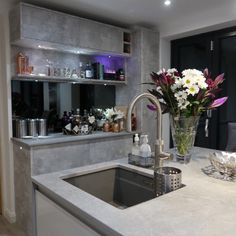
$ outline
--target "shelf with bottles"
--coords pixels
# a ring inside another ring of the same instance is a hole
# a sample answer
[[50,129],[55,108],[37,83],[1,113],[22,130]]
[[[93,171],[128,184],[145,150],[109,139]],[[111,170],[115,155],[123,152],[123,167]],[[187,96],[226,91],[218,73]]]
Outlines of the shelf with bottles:
[[111,85],[124,85],[128,83],[126,81],[112,80],[103,80],[93,79],[89,79],[75,78],[77,79],[72,78],[57,76],[36,75],[33,74],[18,74],[14,76],[13,75],[12,80],[23,81],[45,82],[66,83],[79,84],[84,84]]
[[46,51],[24,49],[20,48],[21,52],[19,52],[19,48],[15,48],[13,52],[13,58],[16,54],[16,65],[12,64],[16,69],[16,75],[12,76],[12,80],[19,80],[40,82],[55,82],[68,83],[89,84],[118,85],[127,84],[125,74],[126,59],[118,57],[103,55],[95,56],[75,55],[55,53],[53,54]]
[[63,134],[68,135],[86,135],[90,134],[95,131],[112,132],[117,133],[121,132],[125,130],[124,123],[124,112],[115,108],[109,108],[105,109],[97,108],[91,108],[89,112],[84,108],[83,115],[81,115],[79,107],[76,111],[76,114],[74,114],[74,111],[69,111],[71,112],[64,111],[61,121]]

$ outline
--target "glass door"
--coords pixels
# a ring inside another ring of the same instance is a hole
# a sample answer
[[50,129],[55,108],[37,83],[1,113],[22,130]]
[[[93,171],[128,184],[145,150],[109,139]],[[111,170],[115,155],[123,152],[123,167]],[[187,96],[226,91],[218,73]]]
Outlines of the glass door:
[[[211,32],[177,40],[171,42],[171,66],[181,70],[188,68],[194,68],[202,70],[206,67],[212,72],[212,78],[221,73],[225,73],[225,81],[222,87],[221,96],[228,96],[228,101],[221,107],[216,110],[204,114],[201,118],[195,144],[197,146],[217,149],[224,150],[227,143],[227,126],[228,122],[236,122],[236,78],[235,74],[236,56],[236,27],[232,28]],[[209,120],[208,134],[208,138],[205,130],[206,120]]]
[[[194,68],[203,71],[206,67],[212,72],[212,41],[208,34],[203,34],[199,35],[186,38],[176,40],[171,42],[171,65],[180,71],[182,71],[185,69],[192,69]],[[208,113],[203,114],[200,119],[197,133],[195,143],[196,146],[211,148],[216,148],[217,142],[216,130],[215,126],[218,124],[216,123],[217,117],[217,113],[215,112]]]
[[224,149],[227,143],[227,126],[228,122],[236,122],[236,71],[235,67],[236,63],[236,29],[231,29],[219,32],[215,34],[214,41],[214,55],[213,64],[215,65],[215,69],[216,73],[225,73],[225,80],[223,84],[223,88],[221,92],[221,96],[228,96],[228,99],[225,105],[219,108],[219,118],[218,122],[219,128],[219,134],[218,145],[219,149]]

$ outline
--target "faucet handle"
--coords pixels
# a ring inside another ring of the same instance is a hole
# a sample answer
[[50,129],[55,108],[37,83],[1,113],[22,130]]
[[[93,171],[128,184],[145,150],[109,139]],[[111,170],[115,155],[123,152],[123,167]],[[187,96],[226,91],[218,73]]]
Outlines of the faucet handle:
[[161,152],[159,155],[160,159],[165,160],[170,158],[172,154],[165,152]]

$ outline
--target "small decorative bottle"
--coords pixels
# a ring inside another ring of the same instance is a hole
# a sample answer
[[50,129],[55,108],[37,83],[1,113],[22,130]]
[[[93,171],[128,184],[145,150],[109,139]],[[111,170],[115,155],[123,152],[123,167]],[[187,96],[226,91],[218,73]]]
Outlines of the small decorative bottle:
[[85,78],[88,79],[92,79],[93,76],[91,64],[89,62],[86,66],[85,71]]
[[144,136],[143,141],[143,143],[140,147],[140,155],[145,158],[150,157],[151,157],[151,148],[149,144],[148,143],[148,135],[144,135],[143,138]]
[[119,132],[119,125],[117,121],[114,121],[112,125],[112,131],[116,133]]
[[136,133],[134,138],[134,142],[132,148],[132,155],[139,156],[140,154],[139,138],[139,137],[137,133]]
[[106,120],[103,126],[103,131],[105,132],[109,132],[110,130],[110,125],[108,120]]
[[86,78],[85,77],[85,72],[84,67],[82,62],[80,62],[79,65],[79,75],[78,76],[82,79]]

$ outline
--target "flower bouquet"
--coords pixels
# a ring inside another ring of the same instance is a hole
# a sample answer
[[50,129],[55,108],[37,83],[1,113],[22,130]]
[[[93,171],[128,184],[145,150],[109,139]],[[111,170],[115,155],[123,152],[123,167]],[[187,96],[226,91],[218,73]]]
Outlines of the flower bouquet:
[[[204,72],[194,69],[186,69],[181,73],[174,69],[163,70],[156,73],[154,72],[151,74],[152,82],[147,84],[155,85],[155,89],[149,89],[148,91],[159,99],[163,113],[170,112],[170,120],[172,136],[174,144],[177,150],[177,155],[181,158],[185,158],[186,155],[190,155],[190,150],[194,143],[199,117],[204,111],[214,109],[224,104],[228,97],[216,98],[220,91],[219,87],[224,80],[224,74],[218,75],[214,80],[210,78],[210,76],[207,68]],[[152,104],[147,106],[152,110],[156,110],[156,107]]]
[[118,110],[115,108],[109,108],[105,110],[104,115],[105,116],[107,121],[106,124],[107,128],[104,127],[104,131],[106,131],[119,132],[124,130],[124,125],[123,121],[124,117],[124,113],[119,110]]

